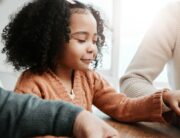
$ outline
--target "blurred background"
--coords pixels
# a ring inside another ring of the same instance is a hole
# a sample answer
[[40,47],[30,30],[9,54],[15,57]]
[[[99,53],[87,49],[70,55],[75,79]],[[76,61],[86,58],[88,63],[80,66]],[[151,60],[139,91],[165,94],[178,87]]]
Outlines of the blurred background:
[[[104,17],[109,28],[109,29],[106,33],[108,47],[103,50],[104,55],[103,62],[102,66],[98,68],[98,72],[102,73],[107,80],[118,90],[119,88],[119,79],[123,74],[129,63],[133,57],[145,33],[161,9],[169,2],[174,0],[105,0],[107,1],[101,0],[79,0],[85,3],[88,3],[93,5],[100,10]],[[18,11],[24,4],[31,0],[0,0],[0,33],[1,33],[6,24],[9,22],[9,18],[12,13]],[[6,56],[0,52],[0,83],[7,89],[13,89],[15,83],[17,78],[20,73],[13,70],[12,66],[5,63]],[[160,87],[166,85],[167,85],[167,75],[165,71],[163,71],[160,76],[156,79],[154,83]],[[0,50],[4,47],[0,40]]]

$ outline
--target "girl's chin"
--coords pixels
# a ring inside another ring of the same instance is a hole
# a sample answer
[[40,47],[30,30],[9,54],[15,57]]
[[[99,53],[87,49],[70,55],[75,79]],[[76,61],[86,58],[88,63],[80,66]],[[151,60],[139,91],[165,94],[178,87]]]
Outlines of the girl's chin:
[[78,69],[78,70],[85,71],[89,70],[91,68],[89,66],[85,67],[86,66],[83,67]]
[[86,71],[90,69],[91,69],[90,64],[78,64],[78,67],[77,65],[75,69],[74,67],[75,70]]

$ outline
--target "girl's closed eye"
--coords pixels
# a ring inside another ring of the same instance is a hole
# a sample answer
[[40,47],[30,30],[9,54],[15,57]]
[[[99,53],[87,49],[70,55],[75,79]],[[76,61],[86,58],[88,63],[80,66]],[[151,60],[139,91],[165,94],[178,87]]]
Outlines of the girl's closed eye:
[[86,39],[83,39],[75,38],[79,43],[83,43],[86,42]]
[[[80,43],[84,43],[88,40],[86,39],[75,38],[73,38],[76,40]],[[97,44],[97,40],[92,40],[92,42],[95,46]]]
[[[71,35],[71,39],[73,39],[79,42],[79,43],[83,43],[87,42],[89,38],[88,39],[88,34],[83,32],[82,34],[82,32],[78,33],[80,32],[73,34]],[[92,42],[95,46],[97,44],[98,38],[97,34],[95,34],[92,40]]]
[[84,34],[72,34],[71,37],[71,39],[77,40],[79,43],[83,43],[87,41],[87,36]]

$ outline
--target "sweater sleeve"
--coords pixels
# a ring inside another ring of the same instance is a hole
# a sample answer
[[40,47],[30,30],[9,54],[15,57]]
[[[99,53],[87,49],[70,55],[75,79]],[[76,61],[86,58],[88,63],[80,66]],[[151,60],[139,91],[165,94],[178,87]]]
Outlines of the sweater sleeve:
[[163,69],[164,67],[172,57],[173,55],[173,51],[176,44],[177,35],[179,35],[177,33],[180,28],[180,20],[179,16],[180,8],[180,2],[176,3],[172,3],[170,4],[165,8],[164,8],[153,25],[146,34],[144,38],[141,43],[139,48],[133,59],[127,69],[125,75],[121,77],[120,84],[121,91],[123,91],[127,96],[132,97],[136,97],[151,94],[157,91],[157,87],[153,86],[153,82]]
[[123,94],[121,93],[117,93],[100,75],[96,74],[95,73],[94,92],[94,96],[93,101],[94,105],[98,107],[100,110],[109,115],[117,120],[124,122],[128,122],[147,121],[151,121],[164,122],[164,120],[162,116],[162,92],[158,92],[151,95],[137,98],[129,98]]
[[0,137],[13,138],[29,137],[36,136],[41,136],[49,134],[51,135],[60,136],[72,136],[74,122],[76,117],[82,109],[73,105],[60,101],[52,101],[42,100],[33,96],[29,95],[22,95],[7,91],[4,90],[0,88],[0,122],[1,126],[0,133]]

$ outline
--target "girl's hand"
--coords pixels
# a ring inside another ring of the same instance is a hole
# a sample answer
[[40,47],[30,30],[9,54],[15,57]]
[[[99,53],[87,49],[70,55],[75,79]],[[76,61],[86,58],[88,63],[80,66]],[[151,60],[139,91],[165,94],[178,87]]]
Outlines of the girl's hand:
[[163,92],[163,97],[162,95],[164,103],[168,106],[174,111],[176,112],[176,114],[180,116],[180,106],[179,108],[180,102],[180,90],[176,90],[171,92],[168,90],[167,90]]

